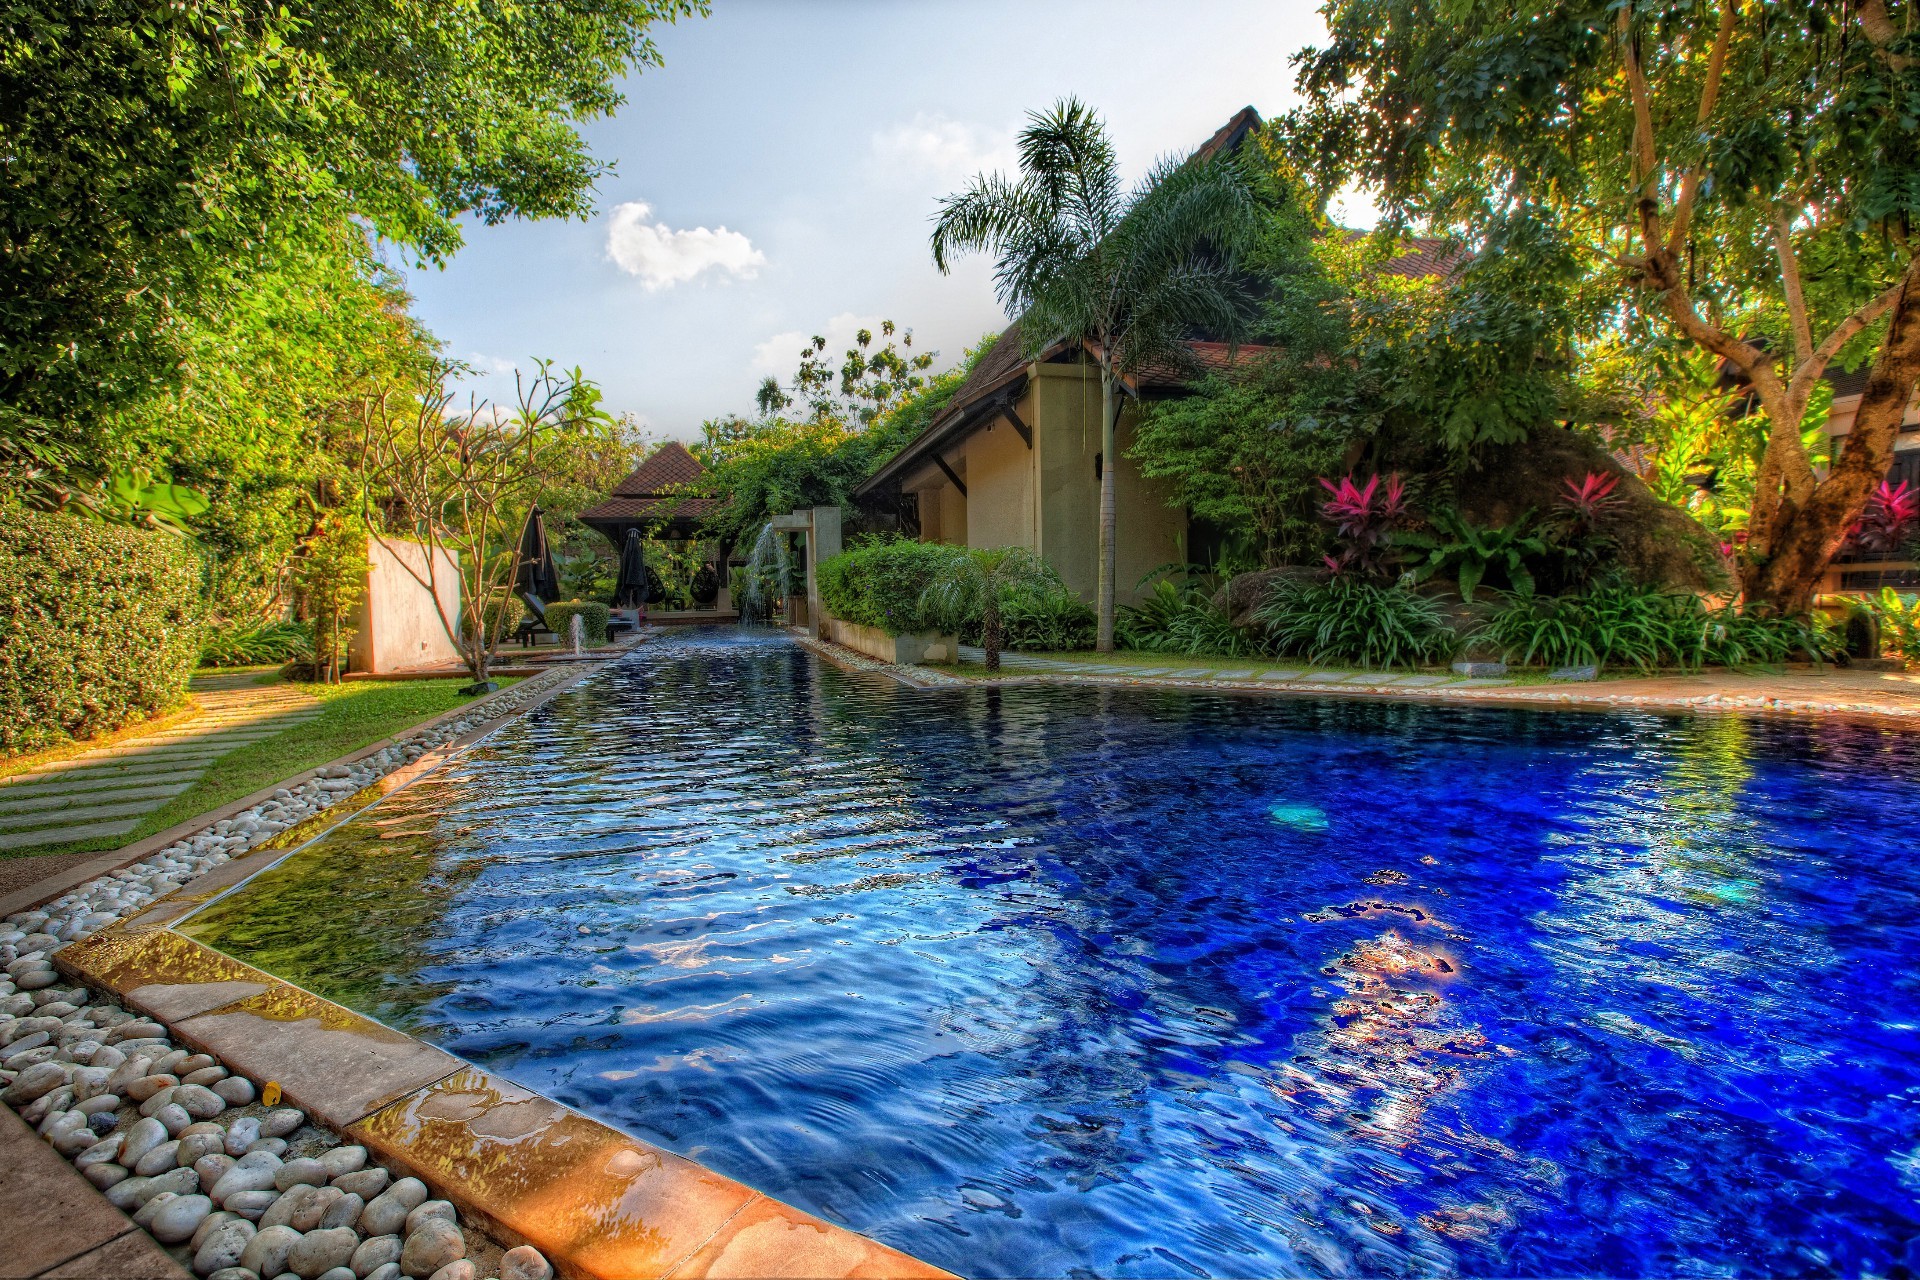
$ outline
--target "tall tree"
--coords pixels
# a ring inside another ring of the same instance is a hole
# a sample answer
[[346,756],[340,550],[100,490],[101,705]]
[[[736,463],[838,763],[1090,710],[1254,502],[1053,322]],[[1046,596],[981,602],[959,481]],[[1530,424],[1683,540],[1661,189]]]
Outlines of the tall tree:
[[933,258],[943,273],[957,253],[980,250],[997,256],[995,282],[1002,305],[1020,316],[1023,340],[1034,357],[1060,341],[1084,342],[1101,370],[1102,460],[1098,535],[1097,648],[1108,652],[1114,647],[1116,430],[1121,379],[1158,361],[1184,361],[1183,338],[1195,329],[1237,340],[1246,326],[1251,302],[1236,269],[1236,254],[1257,233],[1257,207],[1245,172],[1228,157],[1199,156],[1161,161],[1131,193],[1122,184],[1117,158],[1100,119],[1077,99],[1067,98],[1045,112],[1032,113],[1019,141],[1021,176],[977,175],[967,190],[943,199],[932,238]]
[[[1548,221],[1583,247],[1588,285],[1611,290],[1620,322],[1713,354],[1745,378],[1769,424],[1740,566],[1747,599],[1800,613],[1887,466],[1920,371],[1920,260],[1910,236],[1920,196],[1920,40],[1910,33],[1913,9],[1876,0],[1834,7],[1815,0],[1519,0],[1329,0],[1329,43],[1301,56],[1301,86],[1310,101],[1290,122],[1330,185],[1353,177],[1379,186],[1392,216],[1470,234],[1516,214]],[[1873,366],[1850,436],[1822,479],[1802,439],[1802,421],[1825,369],[1870,358]]]

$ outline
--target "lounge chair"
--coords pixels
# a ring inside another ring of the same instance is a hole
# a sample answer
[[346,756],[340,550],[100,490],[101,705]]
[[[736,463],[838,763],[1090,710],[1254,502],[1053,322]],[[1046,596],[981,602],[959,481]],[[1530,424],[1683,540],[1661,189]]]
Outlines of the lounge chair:
[[522,593],[521,598],[527,609],[527,615],[520,623],[514,635],[524,648],[534,646],[536,636],[543,633],[554,638],[557,642],[559,638],[548,623],[543,602],[536,596],[530,593]]

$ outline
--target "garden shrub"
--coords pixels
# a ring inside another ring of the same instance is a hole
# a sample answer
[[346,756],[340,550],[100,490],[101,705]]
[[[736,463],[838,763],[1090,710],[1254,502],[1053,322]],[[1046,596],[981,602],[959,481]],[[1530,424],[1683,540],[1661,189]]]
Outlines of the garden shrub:
[[0,754],[15,754],[104,733],[167,710],[181,700],[200,653],[202,566],[188,541],[168,533],[85,521],[70,514],[0,509]]
[[1236,626],[1199,581],[1191,577],[1178,580],[1170,574],[1155,581],[1146,601],[1119,609],[1116,619],[1116,640],[1122,648],[1191,656],[1248,657],[1265,653],[1264,638],[1256,631]]
[[1879,621],[1883,650],[1909,663],[1920,662],[1920,595],[1903,595],[1890,587],[1884,587],[1877,598],[1870,598],[1869,604]]
[[[507,595],[484,604],[482,611],[489,648],[495,648],[516,630],[527,613],[525,605],[517,596]],[[463,640],[472,636],[472,620],[470,614],[462,613],[459,628]]]
[[967,554],[966,549],[939,544],[896,539],[869,543],[819,562],[816,573],[822,604],[832,616],[846,622],[879,628],[891,637],[936,629],[935,623],[921,604],[927,588],[952,572],[957,560]]
[[1006,647],[1017,651],[1038,652],[1068,652],[1091,648],[1097,636],[1097,620],[1094,610],[1070,590],[1058,588],[1046,590],[1026,590],[1010,593],[1002,605]]
[[1821,662],[1833,655],[1833,644],[1823,631],[1803,620],[1729,606],[1711,611],[1697,595],[1632,584],[1616,578],[1599,583],[1583,594],[1552,597],[1510,592],[1473,639],[1500,651],[1507,662],[1553,666],[1632,666],[1644,670],[1666,665],[1691,669],[1706,664],[1737,666],[1782,663],[1801,653]]
[[1354,662],[1368,668],[1435,663],[1449,658],[1458,647],[1458,638],[1435,601],[1398,585],[1377,583],[1354,574],[1339,574],[1326,581],[1283,579],[1276,582],[1268,600],[1255,611],[1255,619],[1266,629],[1276,650],[1317,663]]
[[591,647],[607,644],[609,638],[610,606],[600,602],[575,600],[545,605],[545,611],[548,625],[564,644],[571,640],[571,619],[577,615],[583,619],[584,642]]
[[219,667],[281,664],[306,655],[313,641],[307,624],[292,621],[210,623],[202,630],[199,665],[210,667]]

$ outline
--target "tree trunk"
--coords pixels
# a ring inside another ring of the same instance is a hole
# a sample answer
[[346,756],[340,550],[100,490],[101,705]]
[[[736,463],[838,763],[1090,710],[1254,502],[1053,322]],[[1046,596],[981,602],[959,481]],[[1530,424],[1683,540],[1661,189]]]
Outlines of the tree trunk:
[[1101,368],[1102,439],[1098,541],[1097,614],[1097,650],[1102,652],[1114,651],[1116,558],[1115,451],[1114,374],[1104,362]]
[[1920,257],[1909,266],[1901,295],[1890,310],[1889,329],[1878,351],[1850,432],[1828,476],[1817,485],[1803,505],[1783,504],[1770,528],[1764,557],[1746,570],[1743,585],[1747,601],[1765,604],[1786,615],[1804,614],[1811,608],[1815,590],[1892,461],[1895,443],[1920,374]]
[[985,654],[985,667],[988,672],[999,672],[1001,665],[1001,651],[1004,641],[1004,628],[999,605],[997,590],[990,586],[987,594],[982,627],[982,641]]

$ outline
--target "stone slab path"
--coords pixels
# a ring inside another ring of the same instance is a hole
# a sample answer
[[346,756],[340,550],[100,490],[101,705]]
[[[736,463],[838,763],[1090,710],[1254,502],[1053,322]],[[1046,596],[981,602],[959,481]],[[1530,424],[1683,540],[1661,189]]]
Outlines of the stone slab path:
[[0,1251],[0,1280],[26,1280],[31,1277],[59,1280],[186,1280],[189,1274],[164,1253],[155,1242],[113,1206],[9,1108],[0,1105],[0,1216],[7,1247]]
[[192,690],[203,713],[165,729],[52,763],[0,782],[0,851],[125,835],[134,831],[144,817],[193,785],[217,759],[236,749],[270,738],[317,717],[322,707],[318,700],[289,686],[251,684],[251,677],[197,677]]
[[[1312,686],[1338,685],[1354,689],[1387,688],[1396,685],[1453,685],[1476,688],[1498,687],[1514,681],[1454,676],[1334,670],[1309,671],[1296,668],[1256,668],[1236,669],[1145,667],[1123,663],[1104,663],[1094,660],[1044,658],[1004,651],[1001,656],[1002,668],[1010,673],[1115,677],[1127,679],[1197,681],[1227,685],[1250,685],[1266,688],[1283,688],[1289,684]],[[963,661],[984,663],[984,650],[963,645],[958,648]]]

